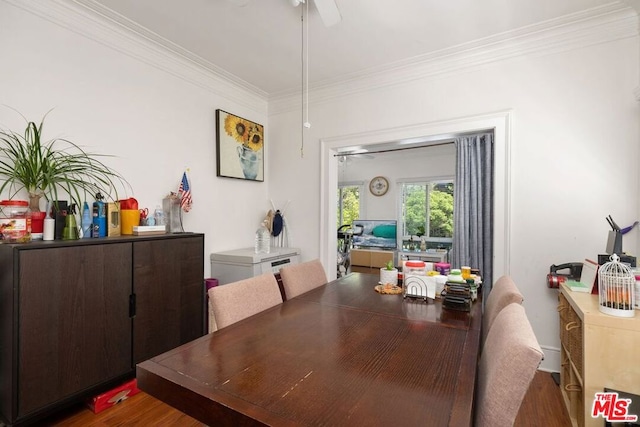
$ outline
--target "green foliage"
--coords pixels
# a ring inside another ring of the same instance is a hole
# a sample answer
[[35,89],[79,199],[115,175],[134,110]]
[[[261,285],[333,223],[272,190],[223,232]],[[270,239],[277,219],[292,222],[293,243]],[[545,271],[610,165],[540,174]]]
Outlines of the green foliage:
[[354,220],[358,220],[360,211],[359,186],[348,186],[346,187],[342,187],[339,192],[338,197],[342,197],[341,204],[339,202],[338,206],[342,205],[342,218],[340,218],[341,211],[338,210],[337,226],[339,227],[344,224],[352,224]]
[[386,270],[391,271],[395,269],[394,263],[393,262],[393,258],[386,263],[385,268]]
[[419,237],[426,234],[429,237],[453,237],[453,183],[446,183],[434,186],[429,193],[429,232],[425,233],[427,205],[426,194],[426,186],[418,184],[414,185],[406,185],[405,212],[405,219],[406,231],[408,235],[415,235]]
[[453,195],[446,192],[438,191],[432,191],[430,194],[430,237],[453,237]]
[[407,185],[406,187],[405,210],[404,214],[406,231],[409,236],[416,235],[419,231],[419,227],[425,227],[426,221],[426,212],[427,208],[426,203],[426,189],[424,185]]
[[24,188],[31,196],[43,195],[50,201],[59,200],[59,191],[63,189],[71,198],[73,203],[80,205],[80,201],[87,200],[87,193],[93,197],[98,192],[108,196],[114,191],[116,182],[123,186],[127,182],[122,176],[105,165],[97,158],[109,156],[86,152],[79,146],[65,139],[41,140],[45,115],[39,124],[26,120],[27,124],[23,135],[10,130],[0,130],[0,178],[4,181],[0,187],[0,194],[7,188],[12,193],[11,198]]

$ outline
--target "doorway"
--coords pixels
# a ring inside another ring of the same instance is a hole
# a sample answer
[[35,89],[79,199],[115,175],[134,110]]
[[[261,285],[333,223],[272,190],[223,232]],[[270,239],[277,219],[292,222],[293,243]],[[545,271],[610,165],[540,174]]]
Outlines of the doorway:
[[336,276],[337,248],[336,206],[338,186],[338,156],[340,152],[353,147],[370,148],[393,141],[400,141],[406,146],[422,144],[426,141],[453,137],[462,133],[494,131],[494,208],[493,265],[494,278],[509,273],[510,232],[510,126],[511,116],[509,111],[484,115],[410,126],[321,139],[321,186],[320,257],[327,270],[328,277],[333,280]]

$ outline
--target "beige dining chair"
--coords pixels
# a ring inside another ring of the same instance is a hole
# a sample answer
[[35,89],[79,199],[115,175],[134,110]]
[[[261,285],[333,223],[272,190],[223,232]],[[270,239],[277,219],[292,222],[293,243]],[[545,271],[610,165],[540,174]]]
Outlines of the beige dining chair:
[[501,310],[512,303],[522,304],[524,298],[511,278],[512,277],[504,275],[498,279],[493,286],[486,300],[483,315],[483,342],[485,341],[494,320]]
[[525,312],[524,307],[518,303],[512,303],[500,311],[495,320],[488,335],[482,352],[478,369],[478,388],[475,418],[475,426],[480,427],[512,426],[516,418],[525,395],[543,358],[543,353],[535,336]]
[[327,277],[323,266],[319,259],[314,260],[281,268],[280,273],[286,298],[287,300],[309,291],[328,282]]
[[282,303],[282,298],[278,284],[273,273],[266,273],[261,275],[224,285],[213,287],[208,290],[209,302],[209,333],[213,332]]

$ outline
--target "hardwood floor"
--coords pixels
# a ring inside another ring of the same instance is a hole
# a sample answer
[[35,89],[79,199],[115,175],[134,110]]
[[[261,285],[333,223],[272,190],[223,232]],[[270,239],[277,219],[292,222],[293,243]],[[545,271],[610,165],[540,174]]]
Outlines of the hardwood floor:
[[562,398],[559,386],[556,383],[549,372],[538,371],[535,376],[524,399],[514,426],[519,427],[570,427],[572,424]]
[[[205,425],[179,411],[142,392],[96,415],[84,406],[75,407],[45,421],[40,425],[66,427],[162,426],[196,427]],[[561,427],[572,426],[562,400],[559,388],[548,372],[538,371],[522,404],[515,426],[520,427],[526,427],[530,426]]]
[[143,392],[141,392],[100,413],[95,414],[84,405],[74,407],[42,422],[38,426],[91,427],[137,426],[141,427],[154,426],[162,426],[199,427],[205,425],[168,405]]

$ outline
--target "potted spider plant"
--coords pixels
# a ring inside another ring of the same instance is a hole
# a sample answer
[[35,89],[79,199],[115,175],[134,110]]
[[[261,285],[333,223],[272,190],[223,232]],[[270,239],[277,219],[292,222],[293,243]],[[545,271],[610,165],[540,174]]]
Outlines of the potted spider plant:
[[87,200],[88,194],[92,199],[98,192],[107,197],[115,190],[117,196],[116,184],[129,186],[127,181],[118,173],[103,163],[99,158],[111,156],[87,152],[78,145],[68,140],[58,138],[45,141],[42,137],[44,120],[48,112],[38,124],[28,120],[23,116],[27,125],[23,133],[0,129],[0,178],[3,182],[0,186],[0,194],[7,188],[11,198],[23,189],[28,192],[30,201],[30,211],[40,211],[40,200],[43,196],[50,202],[58,201],[62,197],[70,197],[71,203],[81,207],[81,201]]

